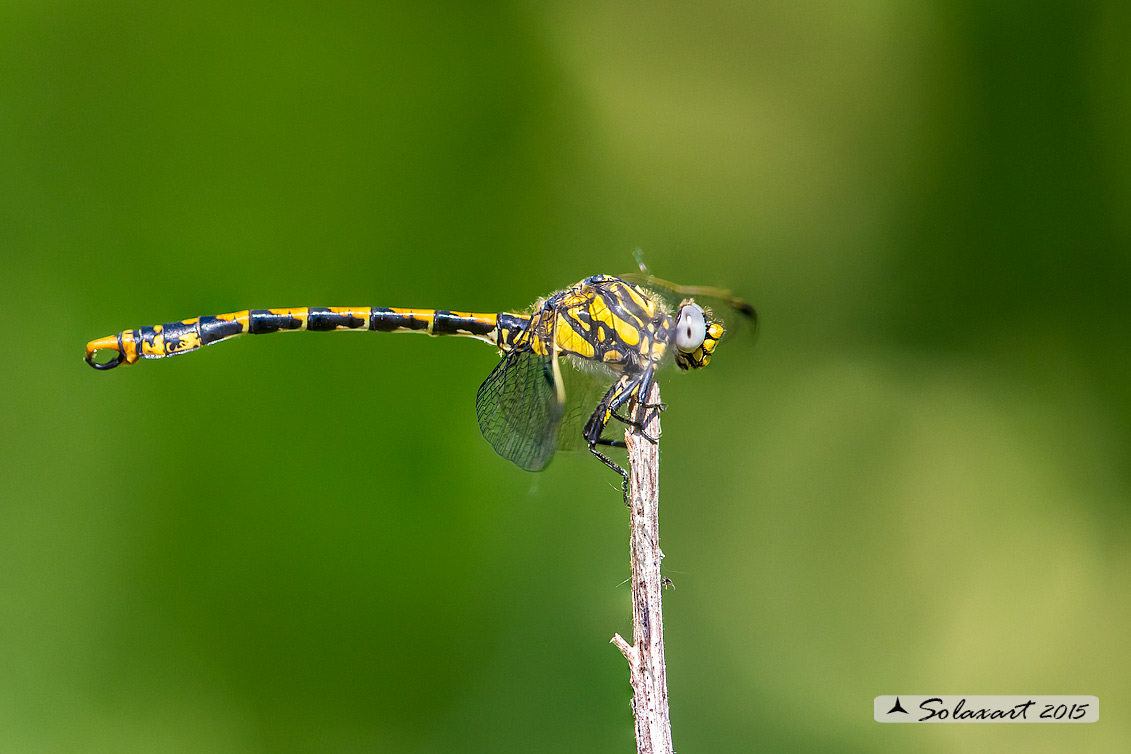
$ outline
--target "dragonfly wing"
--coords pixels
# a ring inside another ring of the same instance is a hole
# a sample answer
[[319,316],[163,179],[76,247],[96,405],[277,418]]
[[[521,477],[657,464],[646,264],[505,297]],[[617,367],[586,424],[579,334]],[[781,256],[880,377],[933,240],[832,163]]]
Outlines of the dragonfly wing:
[[558,401],[551,360],[526,348],[507,353],[479,388],[476,400],[476,410],[481,432],[498,454],[526,470],[537,471],[547,467],[555,451],[558,427],[563,414],[563,405]]
[[[557,431],[557,450],[572,451],[585,449],[587,444],[583,431],[584,426],[617,377],[614,373],[590,362],[575,359],[564,359],[561,371],[566,397],[566,404]],[[619,439],[614,431],[612,439]]]
[[756,311],[751,304],[723,289],[706,286],[681,286],[646,274],[628,273],[620,277],[625,280],[643,288],[665,304],[670,313],[677,313],[681,302],[690,298],[709,312],[711,317],[722,322],[727,330],[724,340],[739,331],[748,331],[756,333],[758,325]]

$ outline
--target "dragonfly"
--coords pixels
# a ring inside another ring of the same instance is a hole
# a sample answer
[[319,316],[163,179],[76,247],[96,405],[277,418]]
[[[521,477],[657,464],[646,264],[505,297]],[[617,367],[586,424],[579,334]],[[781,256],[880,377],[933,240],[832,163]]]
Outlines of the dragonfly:
[[624,441],[604,437],[606,428],[614,419],[642,433],[649,411],[666,407],[646,403],[657,370],[672,361],[680,370],[696,370],[708,365],[726,331],[724,319],[732,314],[756,324],[756,312],[750,304],[722,289],[676,285],[648,275],[594,275],[535,302],[526,313],[477,313],[431,309],[372,307],[312,307],[245,310],[123,331],[87,342],[85,361],[98,371],[186,353],[242,335],[298,331],[414,332],[479,339],[497,347],[502,358],[477,390],[476,412],[481,433],[499,455],[528,471],[544,470],[557,450],[585,448],[620,477],[627,504],[629,473],[602,451],[607,447],[625,447]]

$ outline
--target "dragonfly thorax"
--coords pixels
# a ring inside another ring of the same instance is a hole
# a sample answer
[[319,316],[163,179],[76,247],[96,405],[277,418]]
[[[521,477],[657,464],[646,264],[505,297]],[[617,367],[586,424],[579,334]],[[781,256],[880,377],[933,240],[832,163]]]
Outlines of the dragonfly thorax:
[[531,316],[525,339],[533,351],[543,356],[567,356],[605,365],[614,372],[635,373],[657,365],[665,358],[674,337],[675,321],[657,302],[638,287],[617,278],[601,275],[591,277],[550,297],[540,304]]

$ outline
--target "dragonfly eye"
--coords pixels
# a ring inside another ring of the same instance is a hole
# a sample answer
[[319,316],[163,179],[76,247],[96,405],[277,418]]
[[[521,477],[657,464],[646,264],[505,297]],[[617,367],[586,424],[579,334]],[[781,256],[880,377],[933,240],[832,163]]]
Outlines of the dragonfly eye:
[[675,338],[675,345],[681,352],[693,352],[702,345],[706,336],[706,325],[704,313],[701,307],[693,303],[688,303],[681,307],[676,323]]

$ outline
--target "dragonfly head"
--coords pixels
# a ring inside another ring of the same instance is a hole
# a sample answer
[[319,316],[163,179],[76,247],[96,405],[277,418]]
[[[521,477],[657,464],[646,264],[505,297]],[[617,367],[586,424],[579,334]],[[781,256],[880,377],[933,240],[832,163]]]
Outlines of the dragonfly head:
[[723,323],[713,320],[700,306],[689,299],[681,303],[676,320],[673,341],[676,364],[684,370],[701,368],[709,364],[712,355],[724,332]]

